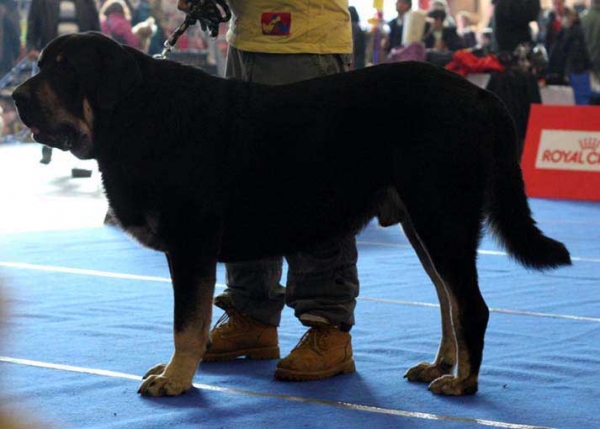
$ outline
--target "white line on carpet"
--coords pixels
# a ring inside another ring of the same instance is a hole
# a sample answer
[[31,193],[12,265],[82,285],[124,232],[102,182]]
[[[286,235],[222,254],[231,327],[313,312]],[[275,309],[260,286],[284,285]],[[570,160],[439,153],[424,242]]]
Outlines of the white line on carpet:
[[[405,244],[400,244],[380,242],[358,241],[357,240],[357,244],[371,246],[391,247],[396,248],[412,248],[412,246]],[[480,255],[501,256],[509,256],[506,252],[501,251],[485,250],[481,249],[477,251]],[[600,263],[600,258],[571,257],[572,261],[585,262],[589,262]]]
[[[41,265],[4,261],[0,261],[0,267],[32,270],[49,272],[84,275],[133,280],[158,282],[171,283],[170,278],[153,276],[148,276],[93,270],[75,268]],[[516,310],[494,308],[490,308],[491,312],[514,315],[547,318],[582,321],[600,323],[600,318],[581,316],[567,315]],[[363,301],[375,302],[410,306],[429,307],[439,308],[438,304],[431,303],[386,299],[363,297],[359,297],[358,300]],[[224,288],[226,285],[217,283],[215,287]]]
[[[547,427],[527,425],[480,419],[443,415],[377,407],[322,399],[301,397],[297,396],[254,391],[232,388],[228,388],[198,383],[194,383],[194,388],[232,394],[238,394],[257,397],[272,398],[288,401],[316,405],[321,405],[357,411],[420,419],[475,424],[499,428],[516,429],[551,429]],[[141,376],[107,370],[89,368],[66,365],[0,356],[0,362],[73,372],[139,381],[141,380]]]

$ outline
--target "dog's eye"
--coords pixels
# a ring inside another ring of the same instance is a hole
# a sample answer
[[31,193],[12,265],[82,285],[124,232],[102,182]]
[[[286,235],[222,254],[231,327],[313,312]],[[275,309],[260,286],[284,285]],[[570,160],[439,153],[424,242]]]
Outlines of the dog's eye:
[[72,68],[64,57],[60,57],[60,62],[58,58],[57,58],[55,63],[55,67],[53,69],[57,72],[63,74],[72,74]]
[[78,87],[77,78],[75,71],[72,66],[70,66],[67,59],[63,59],[63,61],[55,63],[51,73],[57,76],[57,88],[68,96],[76,92]]

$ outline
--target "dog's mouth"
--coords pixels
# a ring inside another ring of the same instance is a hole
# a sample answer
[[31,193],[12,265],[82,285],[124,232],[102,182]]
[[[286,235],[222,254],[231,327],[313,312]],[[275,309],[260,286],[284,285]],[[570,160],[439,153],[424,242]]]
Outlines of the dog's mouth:
[[68,145],[63,139],[59,138],[59,134],[55,132],[45,131],[46,125],[42,124],[43,121],[36,120],[25,107],[21,106],[18,100],[16,104],[19,114],[19,116],[24,125],[29,128],[36,142],[61,149],[66,150]]
[[64,123],[52,128],[46,125],[33,120],[28,116],[20,112],[21,121],[32,131],[33,138],[36,142],[65,151],[69,151],[79,158],[86,159],[90,157],[89,151],[91,147],[91,136],[85,131],[70,123]]
[[76,150],[81,141],[85,140],[85,134],[66,124],[59,127],[59,129],[51,131],[46,131],[34,126],[29,127],[35,141],[64,151],[69,151]]

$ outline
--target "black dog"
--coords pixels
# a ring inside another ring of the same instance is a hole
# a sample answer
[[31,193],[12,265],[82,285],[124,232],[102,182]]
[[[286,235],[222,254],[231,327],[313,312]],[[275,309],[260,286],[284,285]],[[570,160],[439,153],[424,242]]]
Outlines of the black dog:
[[[145,395],[177,395],[189,389],[208,342],[217,261],[251,260],[268,255],[288,254],[350,231],[357,232],[375,216],[383,226],[401,223],[437,291],[441,306],[443,335],[434,363],[422,363],[407,371],[408,380],[430,382],[431,391],[452,396],[476,393],[489,312],[477,286],[476,253],[485,219],[513,257],[528,267],[543,269],[571,263],[565,245],[544,236],[532,221],[520,169],[513,121],[500,99],[455,74],[425,63],[389,64],[278,87],[216,78],[190,66],[154,59],[96,33],[59,37],[45,49],[39,63],[41,72],[17,88],[13,95],[23,122],[30,127],[37,141],[70,152],[82,159],[97,158],[109,202],[121,226],[142,243],[166,253],[174,288],[174,332],[175,352],[170,362],[150,369],[139,391]],[[395,111],[391,123],[385,116]]]

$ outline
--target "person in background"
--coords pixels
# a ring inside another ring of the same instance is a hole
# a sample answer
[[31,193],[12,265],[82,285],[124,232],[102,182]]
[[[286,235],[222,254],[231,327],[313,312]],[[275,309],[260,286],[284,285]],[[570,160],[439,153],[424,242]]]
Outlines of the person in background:
[[492,0],[494,7],[492,28],[494,32],[495,45],[493,51],[507,66],[506,72],[496,74],[489,82],[486,89],[496,94],[504,102],[515,121],[518,135],[518,149],[519,157],[522,152],[530,111],[532,104],[541,104],[541,97],[537,74],[532,73],[523,59],[523,53],[527,51],[527,46],[533,46],[533,36],[530,25],[537,20],[540,12],[540,0]]
[[486,56],[492,53],[494,45],[494,34],[492,28],[485,28],[476,32],[476,37],[477,43],[473,50],[480,56]]
[[140,48],[140,41],[132,31],[131,18],[131,13],[129,8],[123,0],[108,0],[103,5],[100,11],[101,28],[103,33],[120,43],[136,48]]
[[162,0],[140,0],[137,6],[132,13],[132,25],[135,26],[144,22],[148,22],[148,18],[154,18],[156,29],[150,40],[150,42],[146,50],[150,55],[157,54],[162,52],[167,35],[165,13],[163,9]]
[[[356,264],[357,256],[355,237],[352,234],[314,246],[310,251],[285,256],[288,263],[287,288],[280,286],[283,260],[281,256],[261,260],[226,264],[226,290],[215,298],[215,305],[226,311],[211,332],[212,345],[203,358],[203,362],[232,359],[241,356],[258,359],[276,359],[280,356],[277,329],[285,303],[293,308],[296,316],[308,330],[288,356],[278,361],[275,373],[277,379],[296,381],[317,380],[355,371],[350,331],[355,322],[354,313],[359,286]],[[247,0],[228,0],[233,15],[227,35],[229,46],[225,77],[270,85],[286,84],[317,77],[347,71],[352,61],[352,35],[348,0],[312,0],[309,5],[303,0],[258,0],[249,8]],[[183,0],[179,0],[178,8],[186,12],[190,6]]]
[[580,17],[585,13],[588,9],[586,5],[586,0],[577,0],[573,3],[572,7]]
[[446,16],[444,20],[444,25],[451,27],[456,27],[456,23],[452,16],[451,16],[447,1],[445,0],[435,0],[431,2],[428,12],[435,10],[440,10],[445,12]]
[[566,11],[565,8],[565,0],[552,0],[552,8],[543,12],[538,24],[539,27],[538,42],[542,43],[549,54],[552,50],[553,44],[563,25],[563,19]]
[[493,28],[495,39],[497,45],[495,49],[498,52],[513,52],[519,44],[526,44],[532,46],[533,42],[530,23],[535,22],[539,15],[540,11],[540,0],[491,0],[494,5],[493,20]]
[[591,93],[589,78],[589,74],[591,67],[591,63],[586,43],[579,16],[575,10],[565,6],[561,30],[555,36],[552,49],[549,54],[548,69],[546,79],[547,84],[564,85],[571,85],[574,90],[576,104],[583,105],[589,104],[589,100]]
[[366,52],[367,36],[360,24],[360,17],[355,7],[351,6],[349,8],[352,26],[353,54],[353,69],[357,69],[364,68],[366,64]]
[[592,87],[595,93],[600,93],[600,0],[592,0],[589,10],[585,13],[581,19],[581,23],[591,63],[591,69]]
[[[26,47],[29,60],[36,60],[41,50],[52,40],[58,36],[85,31],[100,31],[99,14],[94,0],[32,0],[28,14],[27,21]],[[52,149],[43,145],[41,163],[46,164],[51,163]],[[88,170],[81,170],[85,176]]]
[[405,16],[412,8],[412,0],[397,0],[396,5],[397,17],[394,19],[388,22],[389,32],[382,40],[382,51],[384,52],[384,56],[387,56],[392,49],[403,45],[403,39],[402,41],[405,17]]
[[16,64],[21,52],[21,39],[20,16],[17,3],[13,0],[0,0],[0,33],[2,40],[0,47],[0,77],[9,72]]
[[427,49],[439,52],[453,52],[463,48],[462,41],[457,32],[456,26],[449,26],[444,24],[446,17],[446,12],[439,9],[435,9],[426,14],[430,21],[426,25],[423,40]]
[[384,62],[386,53],[383,49],[385,41],[389,34],[389,28],[387,23],[384,19],[383,12],[382,10],[376,10],[374,16],[367,20],[368,25],[367,30],[367,44],[366,63],[369,65],[375,65]]
[[468,11],[460,11],[456,14],[457,28],[457,32],[462,41],[463,48],[472,48],[477,45],[477,41],[476,34],[473,28],[472,23],[471,15]]
[[52,40],[58,36],[85,31],[100,31],[99,14],[94,0],[32,0],[28,14],[27,21],[26,47],[30,58],[35,59],[43,48]]

